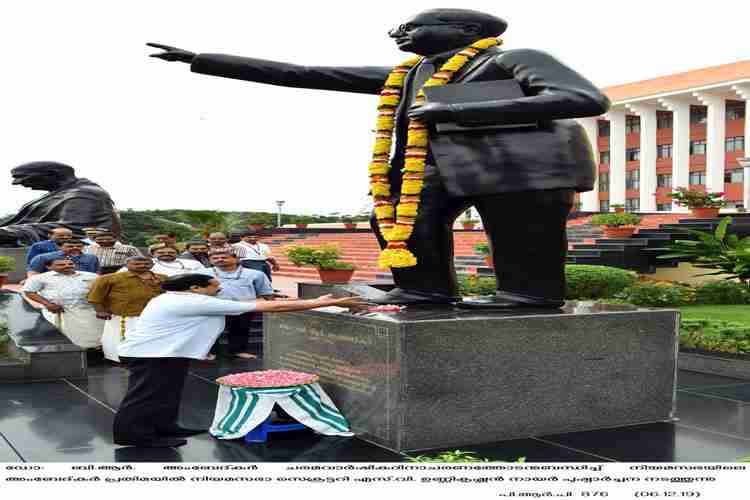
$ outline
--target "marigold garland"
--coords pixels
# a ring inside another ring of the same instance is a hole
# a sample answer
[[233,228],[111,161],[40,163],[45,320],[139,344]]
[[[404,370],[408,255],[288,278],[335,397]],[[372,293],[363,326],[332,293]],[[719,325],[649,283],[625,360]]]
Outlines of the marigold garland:
[[[418,211],[427,155],[429,132],[426,126],[418,120],[409,119],[401,194],[397,207],[391,197],[388,175],[390,168],[390,154],[395,123],[395,113],[401,99],[407,72],[421,61],[423,57],[414,57],[395,67],[386,79],[378,104],[375,143],[369,169],[371,194],[374,200],[376,220],[384,238],[389,244],[381,251],[378,262],[381,268],[392,268],[411,267],[417,265],[417,259],[408,248],[407,241],[411,236]],[[501,39],[487,38],[478,41],[454,55],[425,83],[423,87],[446,85],[454,75],[483,50],[501,44]],[[425,100],[424,92],[420,88],[415,99],[415,104],[423,104]]]

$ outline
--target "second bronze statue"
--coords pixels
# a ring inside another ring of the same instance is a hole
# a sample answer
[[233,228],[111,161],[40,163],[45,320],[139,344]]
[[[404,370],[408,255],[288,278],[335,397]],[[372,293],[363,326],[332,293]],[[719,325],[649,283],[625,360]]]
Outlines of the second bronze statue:
[[[513,98],[493,98],[456,103],[429,102],[421,105],[414,102],[419,90],[451,57],[477,41],[501,35],[508,25],[503,19],[486,13],[462,9],[434,9],[417,14],[388,32],[401,50],[424,56],[406,75],[395,117],[395,147],[387,180],[392,194],[401,192],[409,121],[416,120],[427,125],[428,135],[423,185],[419,197],[419,207],[407,245],[418,261],[415,266],[391,268],[396,287],[377,302],[397,304],[446,304],[460,301],[453,261],[453,223],[460,213],[472,205],[479,211],[492,246],[497,280],[497,296],[478,305],[503,308],[520,307],[558,308],[563,304],[565,288],[566,219],[576,193],[593,189],[596,165],[588,139],[575,118],[601,115],[609,109],[609,101],[590,81],[545,52],[529,49],[502,50],[494,45],[481,52],[454,73],[448,85],[515,80],[524,95]],[[385,66],[340,67],[306,66],[228,55],[195,53],[165,45],[148,44],[164,51],[151,56],[165,60],[189,63],[193,72],[283,86],[371,94],[379,94],[393,68]],[[455,123],[469,128],[448,133],[437,133],[435,123]],[[374,216],[373,229],[383,249],[387,243]]]

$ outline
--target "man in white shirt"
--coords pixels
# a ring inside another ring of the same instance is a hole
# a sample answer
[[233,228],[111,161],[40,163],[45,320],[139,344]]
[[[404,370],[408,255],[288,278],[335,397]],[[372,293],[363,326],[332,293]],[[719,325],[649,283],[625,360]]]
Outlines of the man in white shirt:
[[181,396],[191,359],[203,360],[224,327],[225,316],[238,315],[252,311],[265,312],[299,311],[334,305],[346,307],[361,305],[359,298],[336,299],[326,296],[311,300],[245,302],[224,300],[215,297],[220,289],[219,280],[204,274],[186,274],[169,278],[161,286],[167,292],[151,300],[142,313],[135,329],[119,346],[120,359],[127,364],[130,371],[127,391],[115,417],[113,432],[115,444],[126,446],[155,447],[174,447],[186,444],[186,440],[182,438],[206,432],[208,429],[185,429],[177,424]]
[[86,349],[99,347],[105,322],[97,318],[95,308],[87,301],[87,295],[97,275],[89,272],[77,271],[73,261],[65,257],[58,257],[46,264],[48,271],[28,278],[23,287],[22,291],[27,298],[44,306],[41,314],[76,345]]
[[149,247],[150,252],[154,260],[153,272],[165,275],[169,277],[195,272],[205,268],[201,263],[194,260],[182,259],[177,258],[178,252],[176,248],[162,244],[157,244]]
[[279,266],[276,259],[272,256],[270,247],[266,244],[259,241],[259,234],[256,232],[246,232],[241,235],[241,241],[232,245],[235,249],[242,247],[246,252],[245,257],[241,258],[240,262],[242,266],[264,272],[271,281],[271,275],[271,271],[279,271]]

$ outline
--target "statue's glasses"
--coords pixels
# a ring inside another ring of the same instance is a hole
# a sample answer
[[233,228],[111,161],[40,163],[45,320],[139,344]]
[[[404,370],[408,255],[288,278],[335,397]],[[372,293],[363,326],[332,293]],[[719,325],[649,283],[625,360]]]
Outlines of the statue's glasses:
[[398,33],[408,33],[413,31],[418,28],[425,26],[459,26],[463,28],[464,24],[454,23],[443,23],[421,24],[416,24],[409,23],[405,24],[400,24],[397,28],[389,30],[388,33],[391,36]]

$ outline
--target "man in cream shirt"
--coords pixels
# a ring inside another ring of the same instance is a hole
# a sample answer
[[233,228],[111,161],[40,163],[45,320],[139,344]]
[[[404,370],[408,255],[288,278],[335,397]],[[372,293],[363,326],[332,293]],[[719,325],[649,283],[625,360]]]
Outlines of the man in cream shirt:
[[347,307],[361,304],[358,298],[333,299],[329,295],[312,300],[268,301],[234,301],[219,299],[214,296],[221,290],[219,280],[204,274],[185,274],[170,278],[161,285],[165,293],[151,300],[141,314],[135,330],[119,345],[120,358],[130,370],[127,392],[115,417],[113,431],[115,444],[126,446],[155,447],[174,447],[186,444],[185,438],[208,430],[180,428],[177,422],[182,393],[190,361],[204,359],[224,327],[225,315],[236,315],[252,311],[265,312],[299,311],[334,305]]

